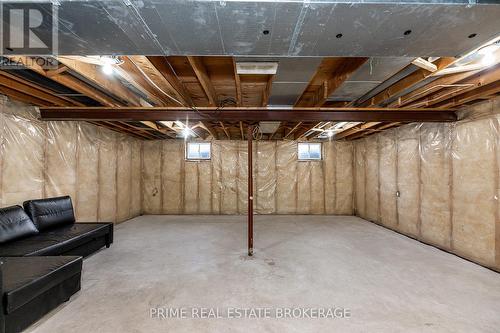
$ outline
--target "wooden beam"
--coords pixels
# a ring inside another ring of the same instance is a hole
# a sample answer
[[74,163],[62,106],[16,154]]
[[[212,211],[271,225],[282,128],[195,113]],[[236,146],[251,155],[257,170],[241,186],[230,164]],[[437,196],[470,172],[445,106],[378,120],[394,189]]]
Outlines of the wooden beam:
[[185,106],[195,106],[190,95],[178,77],[169,63],[166,57],[160,56],[149,57],[143,56],[129,56],[129,59],[140,69],[155,88],[162,92],[162,94],[172,100],[175,104]]
[[464,88],[452,92],[446,91],[438,92],[424,97],[420,99],[409,105],[410,107],[419,106],[427,107],[429,106],[433,106],[441,102],[455,97],[463,94],[467,92],[476,90],[481,87],[485,86],[500,80],[500,65],[496,65],[498,66],[480,72],[466,79],[457,83],[464,86]]
[[[314,93],[312,101],[309,102],[315,106],[322,106],[330,95],[337,89],[359,68],[369,59],[367,58],[325,58],[319,66],[308,87],[303,94],[312,88],[309,87],[313,85],[319,80],[323,80],[321,84]],[[315,123],[309,128],[301,131],[300,136],[304,135],[306,133],[311,129],[317,127],[320,123]],[[298,104],[304,104],[304,102],[299,99]],[[313,138],[321,134],[319,131]]]
[[167,106],[171,101],[159,91],[149,82],[145,76],[144,72],[140,71],[138,67],[127,57],[122,57],[123,63],[119,66],[115,66],[115,72],[119,75],[125,80],[134,86],[138,90],[142,93],[154,104],[158,106]]
[[65,106],[78,105],[83,106],[83,104],[76,101],[73,101],[67,98],[57,96],[55,92],[44,88],[37,85],[28,81],[6,72],[0,70],[0,85],[7,87],[7,88],[21,92],[24,94],[31,95],[37,98],[48,102],[53,105]]
[[419,121],[423,122],[444,121],[453,121],[457,119],[454,110],[432,109],[419,109],[357,108],[297,108],[293,109],[239,108],[232,108],[228,107],[221,110],[214,108],[198,108],[197,112],[189,108],[147,107],[121,107],[117,108],[99,107],[42,107],[41,112],[42,118],[46,120],[107,120],[130,121],[143,121],[147,120],[154,121],[182,120],[187,119],[191,121],[204,121],[208,117],[213,120],[222,121],[238,121],[242,120],[255,121],[288,121],[292,122],[305,121],[348,121],[365,122],[369,121],[390,122],[402,122]]
[[416,66],[426,70],[430,72],[434,72],[437,71],[437,66],[431,62],[428,61],[420,57],[414,59],[411,63]]
[[244,140],[244,135],[243,122],[241,121],[239,121],[239,125],[241,137],[242,140]]
[[401,123],[397,122],[393,122],[395,123],[389,123],[380,125],[373,129],[367,130],[357,133],[345,138],[345,139],[349,140],[353,140],[368,136],[373,134],[378,133],[384,130],[401,125]]
[[133,135],[142,139],[154,139],[154,137],[141,131],[137,131],[134,129],[130,127],[125,123],[117,122],[98,122],[101,124],[106,125],[104,126],[108,128],[120,132],[124,132],[128,134]]
[[68,70],[68,67],[60,64],[57,69],[51,70],[47,70],[46,73],[47,76],[50,77],[58,75]]
[[209,102],[209,105],[213,106],[217,106],[217,95],[211,81],[205,66],[202,61],[202,57],[187,56],[188,60],[194,72],[206,95]]
[[378,122],[368,122],[370,123],[361,124],[350,128],[338,133],[334,136],[335,140],[339,140],[347,137],[356,133],[363,131],[379,124]]
[[388,107],[402,107],[407,105],[430,94],[434,93],[451,85],[456,84],[462,80],[472,76],[478,72],[476,71],[470,71],[472,72],[456,73],[458,74],[446,75],[441,77],[420,88],[414,90],[405,95],[400,97],[396,100],[389,104],[388,103]]
[[210,136],[211,135],[216,141],[218,138],[218,137],[215,130],[213,128],[208,122],[201,122],[202,128],[206,130]]
[[25,93],[9,88],[10,87],[0,85],[0,93],[1,93],[10,97],[16,100],[30,104],[33,104],[39,106],[50,106],[52,103],[46,101]]
[[27,68],[56,82],[80,93],[104,105],[109,106],[118,106],[121,104],[109,96],[71,75],[66,72],[60,73],[57,75],[48,76],[46,71],[42,67],[37,65],[36,62],[30,61],[26,59],[28,57],[14,56],[8,58],[19,63],[25,64],[28,66]]
[[114,75],[107,75],[103,73],[101,66],[84,62],[78,59],[78,57],[58,57],[57,60],[73,71],[77,73],[96,86],[100,89],[122,101],[124,105],[136,106],[140,105],[140,101],[139,97],[122,84]]
[[288,138],[291,134],[295,132],[302,124],[302,122],[298,122],[283,138],[284,139]]
[[473,72],[469,77],[458,82],[456,84],[462,88],[450,91],[445,89],[445,90],[426,96],[413,103],[406,105],[411,107],[416,106],[433,106],[443,101],[447,100],[474,90],[486,85],[493,83],[500,80],[500,64],[482,71]]
[[[54,81],[88,97],[95,100],[104,105],[110,107],[120,106],[121,104],[110,96],[80,80],[65,71],[60,71],[57,73],[53,73],[49,76],[46,70],[36,64],[37,62],[29,61],[24,57],[8,57],[15,61],[24,64],[29,64],[28,70],[29,69]],[[147,122],[142,122],[147,126],[154,129],[158,129],[156,126],[152,126]],[[48,105],[45,103],[33,103],[36,105]],[[72,104],[81,105],[82,103],[75,102]],[[124,126],[129,127],[126,123]]]
[[[233,56],[232,60],[233,64],[234,77],[235,81],[236,97],[236,102],[237,106],[242,106],[242,98],[241,83],[240,78],[237,72],[236,66],[236,62]],[[242,138],[243,140],[244,136],[242,133]]]
[[435,106],[440,108],[457,107],[466,103],[468,103],[478,99],[496,94],[500,92],[500,81],[496,81],[487,85],[481,86],[481,87],[460,95],[450,99],[437,104]]
[[262,107],[266,107],[268,104],[271,93],[272,83],[275,77],[275,75],[269,75],[269,79],[268,80],[265,88],[263,92],[262,104],[261,105]]
[[[450,57],[446,58],[440,58],[433,62],[437,69],[435,72],[431,72],[425,69],[421,68],[415,71],[394,83],[369,99],[361,103],[356,103],[356,101],[351,102],[348,106],[359,104],[360,107],[376,106],[380,105],[385,101],[399,94],[412,86],[421,82],[431,75],[434,75],[441,70],[446,68],[455,62],[455,58]],[[387,80],[391,80],[394,77],[400,75],[401,72],[405,72],[411,64],[410,64]],[[379,124],[374,122],[364,129],[367,130]],[[337,134],[336,137],[342,136],[345,131]],[[395,106],[391,104],[390,106]]]
[[[420,68],[388,87],[371,98],[358,105],[362,107],[372,106],[376,106],[404,91],[414,85],[424,80],[431,75],[435,74],[436,72],[433,73],[421,68]],[[437,71],[441,70],[447,67],[457,60],[451,57],[446,58],[440,58],[432,63],[437,66]],[[402,71],[404,71],[408,68],[406,67],[394,75],[398,75]]]
[[219,121],[219,123],[225,134],[230,141],[231,138],[230,134],[229,132],[222,121]]
[[[304,91],[295,103],[295,106],[322,106],[330,95],[351,75],[369,59],[364,57],[358,58],[354,57],[352,58],[324,58]],[[311,95],[312,93],[312,98],[307,98],[306,96]]]

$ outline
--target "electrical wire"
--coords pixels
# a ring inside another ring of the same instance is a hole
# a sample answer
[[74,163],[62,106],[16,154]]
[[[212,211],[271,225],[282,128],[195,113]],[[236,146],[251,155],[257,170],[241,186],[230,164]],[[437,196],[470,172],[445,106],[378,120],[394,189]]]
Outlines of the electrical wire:
[[253,139],[257,141],[261,140],[263,136],[263,134],[259,126],[257,125],[256,124],[253,128],[252,135]]

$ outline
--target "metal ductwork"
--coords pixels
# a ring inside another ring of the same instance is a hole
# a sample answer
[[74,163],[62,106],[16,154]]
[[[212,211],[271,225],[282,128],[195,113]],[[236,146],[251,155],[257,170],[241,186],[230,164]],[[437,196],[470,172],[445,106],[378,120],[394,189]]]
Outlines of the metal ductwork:
[[[500,14],[500,6],[489,5],[498,1],[470,0],[370,1],[272,1],[150,0],[125,0],[91,1],[58,0],[56,4],[59,20],[59,54],[70,55],[105,55],[116,54],[135,55],[211,55],[288,56],[409,56],[413,57],[446,56],[456,56],[481,43],[491,39],[498,33],[498,18]],[[474,34],[474,38],[467,37]]]

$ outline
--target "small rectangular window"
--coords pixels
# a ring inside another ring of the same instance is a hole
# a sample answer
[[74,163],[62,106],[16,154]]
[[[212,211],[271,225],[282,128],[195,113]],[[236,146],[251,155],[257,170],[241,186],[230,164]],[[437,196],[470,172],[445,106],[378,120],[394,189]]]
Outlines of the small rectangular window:
[[186,154],[186,158],[189,160],[209,160],[211,157],[211,144],[206,142],[188,142],[187,145]]
[[321,160],[322,158],[322,148],[321,143],[298,143],[298,159],[301,160]]

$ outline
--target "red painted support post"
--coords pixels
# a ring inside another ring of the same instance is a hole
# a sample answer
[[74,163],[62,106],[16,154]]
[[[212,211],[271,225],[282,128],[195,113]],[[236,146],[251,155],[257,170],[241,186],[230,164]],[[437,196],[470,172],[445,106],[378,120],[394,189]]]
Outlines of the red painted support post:
[[248,150],[248,255],[251,256],[253,255],[253,167],[252,156],[253,152],[252,150],[253,130],[253,126],[248,126],[247,130]]

